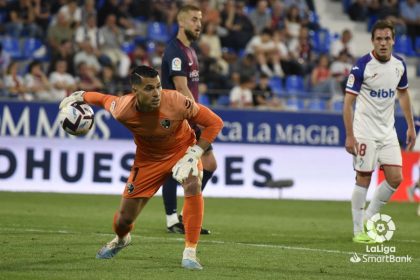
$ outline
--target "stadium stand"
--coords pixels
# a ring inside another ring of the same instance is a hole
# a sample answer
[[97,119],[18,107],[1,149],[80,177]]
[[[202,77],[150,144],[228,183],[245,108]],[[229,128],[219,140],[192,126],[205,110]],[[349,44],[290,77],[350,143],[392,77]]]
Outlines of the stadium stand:
[[[354,49],[347,60],[341,63],[353,64],[358,57],[370,50],[368,31],[375,19],[384,17],[383,10],[390,15],[394,12],[395,7],[378,7],[364,6],[358,7],[361,16],[355,18],[352,14],[358,2],[348,0],[336,1],[278,1],[267,1],[268,6],[255,7],[258,1],[226,1],[225,5],[216,1],[210,5],[205,1],[197,1],[197,5],[203,10],[203,35],[208,25],[212,24],[215,36],[207,35],[206,42],[210,48],[209,55],[217,61],[211,72],[200,69],[200,80],[207,85],[208,91],[201,98],[201,102],[210,105],[229,106],[228,92],[238,83],[240,75],[252,76],[256,82],[262,73],[269,76],[269,85],[273,94],[285,102],[286,106],[277,109],[293,107],[293,109],[340,112],[340,103],[329,99],[333,96],[339,96],[343,92],[325,93],[312,90],[310,83],[310,74],[320,55],[327,54],[330,64],[335,62],[342,31],[348,29],[352,31]],[[165,1],[155,1],[129,2],[116,6],[109,0],[98,0],[91,11],[82,0],[76,10],[81,12],[80,18],[66,16],[64,25],[68,25],[73,35],[79,26],[84,26],[86,20],[92,12],[97,15],[97,30],[96,41],[92,42],[95,47],[91,53],[84,47],[82,57],[98,81],[93,88],[104,90],[103,73],[105,68],[117,74],[115,83],[122,84],[127,83],[127,77],[122,76],[126,71],[120,68],[120,62],[109,56],[111,52],[104,49],[102,37],[105,31],[104,27],[106,17],[110,14],[115,14],[117,21],[117,26],[123,31],[118,40],[119,50],[130,59],[131,67],[143,62],[155,67],[160,67],[161,56],[165,43],[176,34],[177,28],[175,15],[179,4]],[[29,64],[35,60],[41,60],[43,69],[51,69],[58,57],[65,57],[68,62],[68,72],[79,81],[78,88],[86,84],[81,73],[72,69],[79,69],[81,46],[71,41],[69,47],[70,53],[64,54],[59,41],[52,45],[49,28],[57,22],[56,17],[67,8],[67,1],[41,1],[43,11],[50,16],[48,21],[41,22],[42,15],[37,13],[33,29],[24,30],[18,34],[15,26],[10,24],[11,14],[20,3],[16,0],[10,0],[0,12],[2,55],[20,61],[18,72],[25,76]],[[270,29],[272,33],[264,44],[270,46],[268,59],[260,60],[260,50],[247,50],[247,43],[258,34],[244,29],[238,33],[225,24],[226,15],[233,11],[237,20],[245,24],[259,24],[258,30]],[[398,29],[398,35],[396,39],[395,52],[406,57],[414,59],[419,56],[420,37],[414,37]],[[412,77],[413,69],[419,68],[415,60],[408,60],[407,65]],[[233,42],[241,33],[245,34],[241,38],[242,45],[238,45],[239,41]],[[404,19],[398,13],[395,21],[398,25]],[[197,46],[199,62],[204,53]],[[61,40],[66,40],[57,32],[54,38]],[[346,73],[341,73],[340,83],[344,82]],[[374,12],[364,15],[364,11],[370,9]],[[276,53],[281,55],[276,59],[271,59]],[[74,57],[78,57],[77,63],[71,63]],[[145,50],[145,54],[138,50],[138,46]],[[2,98],[12,95],[2,93]],[[218,41],[217,45],[213,45],[214,38]],[[20,99],[25,95],[12,96]],[[1,79],[5,80],[5,73],[2,73]],[[84,37],[90,38],[87,30]],[[265,25],[257,21],[264,19]],[[146,7],[150,13],[140,8]],[[46,36],[37,36],[40,32]],[[115,94],[124,94],[121,90]],[[29,36],[33,32],[36,36]]]

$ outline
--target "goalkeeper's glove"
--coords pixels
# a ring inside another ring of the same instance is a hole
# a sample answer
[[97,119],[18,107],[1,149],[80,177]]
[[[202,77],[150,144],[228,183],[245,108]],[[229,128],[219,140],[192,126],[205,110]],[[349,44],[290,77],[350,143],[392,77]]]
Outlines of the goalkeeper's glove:
[[178,161],[172,169],[172,175],[175,180],[182,184],[185,179],[187,179],[191,172],[193,176],[198,176],[199,172],[198,167],[198,163],[204,151],[200,146],[196,145],[188,148],[185,155]]
[[85,92],[85,91],[80,90],[82,91],[77,91],[72,93],[71,95],[67,97],[62,100],[59,106],[59,109],[61,109],[75,102],[84,102],[83,96]]

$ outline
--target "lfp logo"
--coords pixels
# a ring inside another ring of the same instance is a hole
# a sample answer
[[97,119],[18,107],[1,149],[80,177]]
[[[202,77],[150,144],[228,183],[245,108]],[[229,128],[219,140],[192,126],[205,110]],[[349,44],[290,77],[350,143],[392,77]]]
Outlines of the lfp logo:
[[367,231],[368,236],[374,240],[379,243],[383,243],[385,241],[389,241],[392,237],[396,228],[395,227],[395,223],[394,223],[389,215],[377,213],[368,220],[366,225]]

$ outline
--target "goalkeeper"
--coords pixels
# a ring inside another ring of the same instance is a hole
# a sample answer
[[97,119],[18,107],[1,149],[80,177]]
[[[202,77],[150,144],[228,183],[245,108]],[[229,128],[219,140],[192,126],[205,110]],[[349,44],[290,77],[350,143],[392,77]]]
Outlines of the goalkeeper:
[[[120,122],[132,132],[137,148],[134,162],[123,193],[120,208],[114,215],[113,228],[117,236],[98,251],[96,257],[100,259],[112,258],[131,241],[130,232],[133,228],[134,222],[148,201],[158,190],[171,174],[184,188],[185,204],[184,208],[185,238],[185,247],[181,264],[183,268],[198,270],[203,269],[196,256],[196,251],[203,219],[204,203],[201,191],[202,166],[200,158],[203,152],[215,138],[223,126],[223,122],[217,115],[207,108],[192,101],[177,91],[171,90],[162,90],[159,74],[155,69],[145,66],[139,66],[133,70],[130,77],[132,88],[132,93],[119,97],[93,92],[78,91],[63,100],[60,105],[60,109],[72,102],[81,101],[102,107],[111,113],[114,118]],[[189,125],[187,119],[204,127],[200,140],[196,143],[194,132]]]

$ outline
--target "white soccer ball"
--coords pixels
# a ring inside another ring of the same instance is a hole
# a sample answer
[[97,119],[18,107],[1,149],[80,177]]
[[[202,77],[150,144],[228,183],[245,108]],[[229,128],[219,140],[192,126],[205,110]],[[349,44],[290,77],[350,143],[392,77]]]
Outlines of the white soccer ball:
[[75,102],[61,109],[59,113],[59,118],[61,127],[68,133],[72,135],[83,135],[87,133],[92,127],[94,123],[94,113],[92,109],[88,104],[81,102]]

